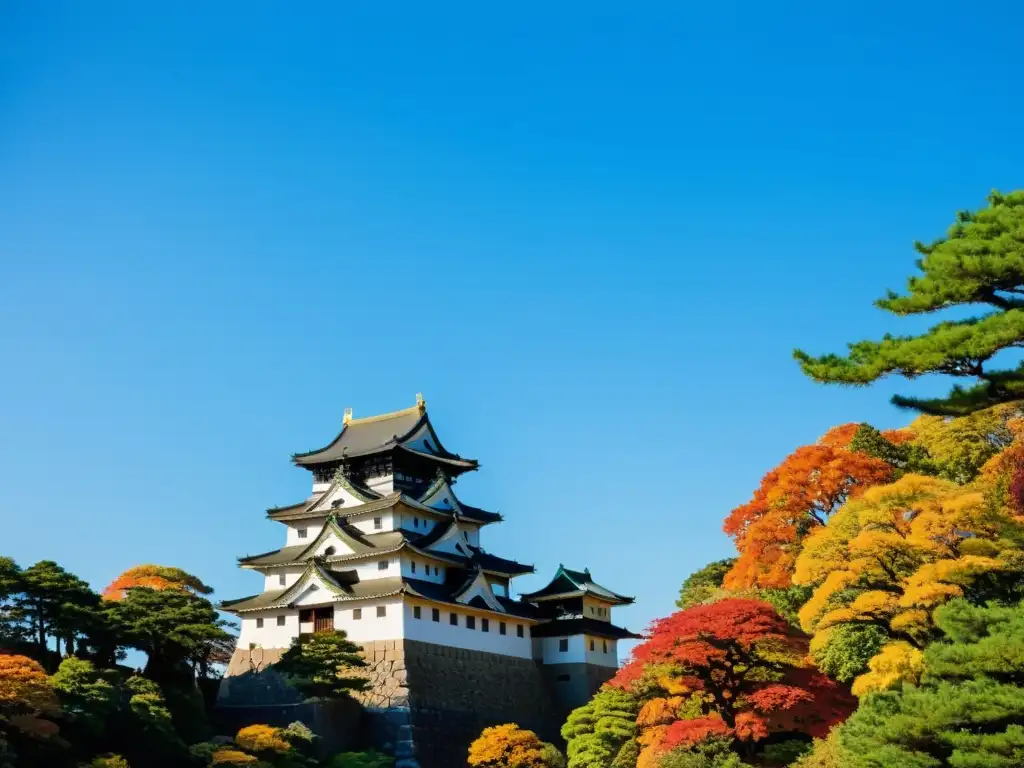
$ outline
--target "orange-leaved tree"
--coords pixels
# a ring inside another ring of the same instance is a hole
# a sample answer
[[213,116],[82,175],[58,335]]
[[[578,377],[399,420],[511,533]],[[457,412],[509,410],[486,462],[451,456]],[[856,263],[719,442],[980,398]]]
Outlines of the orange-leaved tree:
[[[949,599],[967,594],[979,601],[1011,598],[1021,581],[1020,549],[1013,542],[1019,535],[1019,525],[1009,514],[988,502],[982,493],[939,478],[907,475],[892,484],[871,488],[844,506],[825,527],[817,529],[807,538],[796,565],[794,582],[815,587],[812,596],[799,612],[802,629],[814,634],[811,649],[816,658],[827,656],[835,642],[849,646],[841,652],[854,662],[852,672],[864,673],[854,684],[855,693],[867,693],[895,681],[894,670],[903,665],[906,679],[914,681],[922,646],[935,636],[931,612]],[[868,635],[879,638],[860,659],[849,656],[855,647],[864,652]]]
[[124,598],[127,590],[136,587],[145,587],[156,590],[172,589],[198,595],[207,595],[214,591],[197,577],[179,568],[149,564],[144,564],[128,569],[115,579],[102,593],[103,598],[109,600],[120,600]]
[[58,727],[44,717],[59,714],[59,703],[45,671],[39,663],[23,655],[0,652],[0,743],[4,729],[14,729],[33,736],[49,736],[57,733]]
[[533,731],[523,729],[514,724],[505,724],[484,729],[479,737],[469,746],[468,763],[472,768],[559,768],[564,765],[564,759],[554,746],[541,740]]
[[807,638],[797,631],[766,602],[732,597],[715,603],[694,606],[653,623],[648,638],[634,649],[631,659],[609,683],[639,697],[645,702],[638,715],[639,742],[643,747],[638,765],[655,766],[669,751],[692,748],[707,740],[734,742],[745,756],[752,756],[765,738],[783,739],[788,734],[803,738],[824,735],[833,724],[840,722],[853,710],[853,698],[841,687],[811,666],[807,660]]
[[850,449],[850,444],[860,427],[856,424],[846,424],[832,429],[815,444],[800,447],[775,468],[765,475],[750,501],[732,510],[722,528],[735,541],[739,555],[725,578],[724,585],[728,589],[788,587],[802,540],[812,530],[823,525],[846,500],[871,486],[888,481],[893,476],[893,467],[882,459]]

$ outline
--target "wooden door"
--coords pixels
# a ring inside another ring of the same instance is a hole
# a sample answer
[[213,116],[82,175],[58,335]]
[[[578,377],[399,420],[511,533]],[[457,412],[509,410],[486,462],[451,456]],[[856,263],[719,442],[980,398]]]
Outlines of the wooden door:
[[330,632],[334,630],[334,612],[333,607],[314,608],[313,622],[314,626],[314,633],[326,632]]

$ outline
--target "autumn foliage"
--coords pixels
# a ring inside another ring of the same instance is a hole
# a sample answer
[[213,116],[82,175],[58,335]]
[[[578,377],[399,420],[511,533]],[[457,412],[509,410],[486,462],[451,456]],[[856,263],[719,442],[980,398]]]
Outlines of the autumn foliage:
[[725,579],[725,588],[738,589],[750,587],[789,587],[801,541],[810,531],[822,526],[847,499],[856,495],[866,488],[889,480],[894,470],[884,460],[848,449],[860,425],[848,424],[832,429],[815,444],[801,447],[791,454],[777,467],[766,474],[750,501],[732,510],[722,528],[735,540],[739,555]]
[[540,740],[533,731],[523,729],[514,724],[505,724],[484,729],[480,736],[469,746],[468,763],[472,768],[556,768],[560,762],[560,756],[553,746]]
[[236,734],[235,741],[238,745],[249,752],[258,753],[268,752],[285,753],[292,749],[291,744],[285,739],[282,729],[262,724],[255,724],[243,728]]
[[[25,656],[0,652],[0,726],[5,722],[15,729],[33,737],[44,737],[56,734],[59,728],[47,718],[59,713],[59,704],[45,671],[40,664]],[[0,746],[2,746],[2,732],[0,732]]]
[[734,738],[742,742],[756,742],[775,734],[794,732],[808,736],[822,736],[852,710],[853,700],[842,688],[807,664],[807,638],[799,634],[766,602],[732,598],[680,611],[653,624],[647,640],[636,647],[629,662],[621,668],[609,684],[648,699],[636,719],[643,731],[638,740],[643,746],[640,763],[655,765],[657,755],[713,737]]
[[137,587],[144,587],[156,590],[171,589],[201,595],[210,594],[213,590],[196,577],[178,568],[148,564],[143,564],[129,569],[116,578],[102,593],[103,598],[109,600],[122,600],[129,589]]
[[899,680],[913,680],[919,649],[934,636],[932,610],[953,598],[962,596],[977,580],[1019,568],[1013,561],[1016,550],[1003,537],[1013,520],[989,504],[982,493],[936,478],[907,475],[894,483],[870,489],[839,511],[829,525],[810,534],[797,562],[794,581],[816,587],[810,599],[799,612],[802,628],[815,634],[815,646],[827,646],[838,627],[868,625],[883,628],[891,640],[869,664],[870,670],[853,685],[858,694],[882,689]]

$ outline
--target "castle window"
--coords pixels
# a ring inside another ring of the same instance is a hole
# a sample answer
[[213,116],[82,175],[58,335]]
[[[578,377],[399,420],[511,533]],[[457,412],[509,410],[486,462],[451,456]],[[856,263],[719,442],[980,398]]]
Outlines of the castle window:
[[280,586],[285,586],[286,584],[286,575],[281,573],[278,577],[278,582]]
[[387,570],[389,566],[389,561],[387,560],[383,560],[378,562],[378,570]]
[[524,637],[524,626],[520,624],[518,625],[517,626],[517,637],[522,638]]
[[566,674],[563,674],[558,676],[557,680],[559,681],[557,682],[569,682],[570,680],[570,675]]
[[412,560],[411,565],[411,571],[412,573],[416,573],[416,562]]
[[375,517],[373,521],[373,526],[375,530],[382,530],[383,524],[382,517]]
[[413,606],[413,619],[421,619],[421,606]]
[[489,632],[489,619],[485,618],[481,618],[481,632]]
[[559,641],[559,645],[558,650],[562,653],[568,652],[568,646],[569,642],[567,638],[560,638]]
[[413,526],[416,528],[420,527],[419,526],[419,518],[415,517],[413,519]]
[[276,622],[278,627],[279,626],[285,626],[286,622],[286,617],[283,615],[279,615]]
[[466,616],[466,625],[467,629],[475,629],[475,616]]
[[458,626],[458,614],[454,613],[450,613],[449,623],[453,626]]
[[333,546],[328,546],[324,551],[324,556],[327,557],[333,556],[336,552],[336,548]]
[[386,616],[386,606],[381,605],[376,607],[376,616],[379,618]]
[[608,653],[608,648],[607,641],[603,641],[603,653]]
[[507,631],[507,626],[505,622],[499,622],[499,634],[502,635],[506,635]]
[[355,608],[352,612],[352,616],[353,620],[361,620],[362,614],[361,608]]
[[432,621],[436,622],[440,622],[440,611],[436,608],[432,608]]
[[256,621],[256,628],[259,629],[263,628],[264,624],[264,619],[262,618],[257,618]]
[[297,536],[299,539],[303,539],[307,538],[307,528],[301,528],[297,530]]
[[589,645],[590,651],[595,651],[595,643],[594,639],[591,639]]

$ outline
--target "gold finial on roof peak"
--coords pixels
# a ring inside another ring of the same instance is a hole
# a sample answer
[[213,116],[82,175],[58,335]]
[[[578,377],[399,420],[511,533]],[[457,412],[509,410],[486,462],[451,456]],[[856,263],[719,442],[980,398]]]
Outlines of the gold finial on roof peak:
[[423,393],[416,393],[416,404],[418,408],[422,411],[424,411],[426,407],[426,402],[422,394]]
[[345,409],[344,414],[343,420],[343,424],[347,426],[352,420],[353,414],[353,409],[350,407]]

